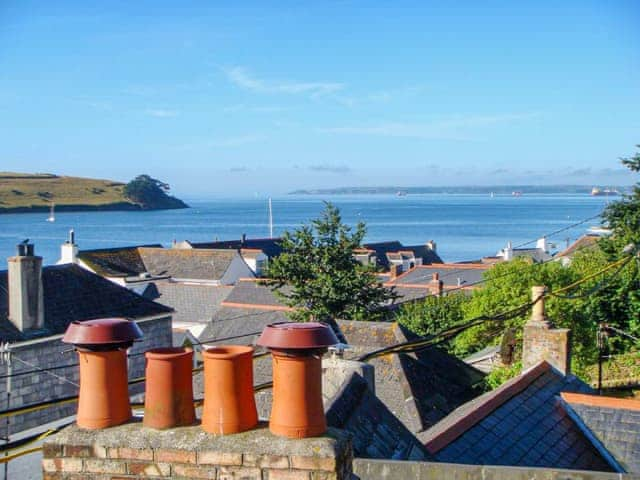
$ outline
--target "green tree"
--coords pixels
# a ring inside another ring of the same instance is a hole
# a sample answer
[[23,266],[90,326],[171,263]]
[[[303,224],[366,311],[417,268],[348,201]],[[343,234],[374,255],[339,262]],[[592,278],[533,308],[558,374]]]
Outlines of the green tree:
[[463,307],[465,303],[469,302],[470,298],[464,293],[455,293],[441,297],[435,296],[430,296],[421,301],[407,304],[402,307],[397,316],[396,320],[411,331],[421,336],[433,335],[464,321],[464,315]]
[[[618,258],[623,247],[631,243],[636,245],[640,245],[640,183],[637,183],[633,186],[632,191],[629,195],[625,195],[622,200],[613,202],[604,211],[603,218],[608,224],[613,231],[613,235],[608,239],[602,243],[603,247],[608,254],[614,258]],[[621,159],[622,164],[626,166],[631,172],[640,172],[640,152],[637,152],[633,157]],[[636,146],[640,149],[640,144]]]
[[[273,281],[272,286],[287,305],[295,309],[290,315],[294,320],[302,321],[336,319],[371,320],[380,318],[383,304],[394,297],[393,292],[382,286],[377,279],[373,268],[364,266],[355,260],[353,253],[354,249],[359,248],[366,232],[364,223],[358,223],[353,232],[350,227],[342,223],[339,209],[327,202],[324,210],[319,218],[291,233],[287,232],[283,235],[282,244],[283,253],[273,260],[268,267],[268,275]],[[287,285],[286,289],[280,288]]]
[[172,196],[168,195],[170,188],[168,184],[144,174],[136,177],[125,186],[123,192],[125,196],[133,202],[138,204],[144,209],[177,208],[184,208],[188,206],[182,201]]

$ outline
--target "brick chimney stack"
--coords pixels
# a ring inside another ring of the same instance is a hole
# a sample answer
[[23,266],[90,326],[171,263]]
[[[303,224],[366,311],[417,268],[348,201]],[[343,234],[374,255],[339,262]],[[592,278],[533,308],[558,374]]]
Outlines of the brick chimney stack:
[[42,257],[34,255],[34,246],[26,241],[18,245],[17,255],[8,259],[9,315],[10,321],[22,332],[29,330],[43,328],[44,324],[44,304],[42,278]]
[[570,347],[571,331],[567,329],[555,329],[545,314],[544,299],[546,288],[542,286],[533,286],[532,291],[532,299],[534,303],[531,317],[524,327],[523,338],[523,370],[527,370],[543,361],[549,362],[552,366],[565,375],[570,373],[571,354]]
[[432,279],[429,284],[429,288],[432,294],[433,294],[437,296],[442,296],[443,292],[443,282],[439,277],[439,273],[435,271],[432,275]]

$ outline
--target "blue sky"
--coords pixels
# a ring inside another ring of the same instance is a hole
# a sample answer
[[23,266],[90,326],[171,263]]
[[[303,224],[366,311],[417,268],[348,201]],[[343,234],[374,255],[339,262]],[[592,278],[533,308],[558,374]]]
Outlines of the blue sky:
[[622,184],[635,180],[619,166],[618,157],[632,154],[640,140],[640,3],[635,1],[491,2],[357,2],[234,2],[88,1],[3,1],[0,5],[0,170],[45,172],[126,180],[143,172],[170,182],[177,195],[276,194],[297,188],[337,186],[538,183]]

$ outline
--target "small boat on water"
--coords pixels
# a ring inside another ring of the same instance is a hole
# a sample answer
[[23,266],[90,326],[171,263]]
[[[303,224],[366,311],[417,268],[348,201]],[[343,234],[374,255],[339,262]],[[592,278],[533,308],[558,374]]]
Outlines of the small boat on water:
[[512,191],[512,196],[517,197],[518,197],[522,196],[522,192],[520,191]]
[[55,204],[52,203],[50,209],[50,214],[46,221],[49,222],[55,222]]
[[606,188],[605,189],[601,189],[598,187],[593,187],[591,193],[592,196],[616,196],[620,194],[619,190]]
[[407,195],[406,191],[399,190],[401,191],[397,191],[396,196],[405,196]]

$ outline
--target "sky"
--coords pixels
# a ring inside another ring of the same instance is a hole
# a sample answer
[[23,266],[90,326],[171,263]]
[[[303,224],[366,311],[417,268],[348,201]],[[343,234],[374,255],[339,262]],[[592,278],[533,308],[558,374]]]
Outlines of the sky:
[[622,185],[638,180],[622,168],[618,158],[632,155],[640,139],[640,1],[431,2],[329,2],[63,1],[1,0],[0,5],[0,171],[43,172],[126,181],[143,172],[170,183],[177,196],[280,194],[299,188],[390,185],[409,186],[487,184],[555,184]]

